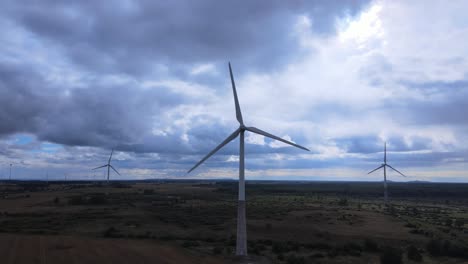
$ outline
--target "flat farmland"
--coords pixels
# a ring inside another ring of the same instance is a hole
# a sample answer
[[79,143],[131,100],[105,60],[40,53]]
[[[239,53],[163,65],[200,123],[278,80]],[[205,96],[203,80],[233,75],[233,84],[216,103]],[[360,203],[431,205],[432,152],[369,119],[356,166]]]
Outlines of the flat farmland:
[[0,215],[0,235],[1,251],[5,263],[240,263],[381,263],[382,258],[398,255],[403,263],[465,263],[468,259],[468,216],[467,185],[424,183],[389,183],[391,204],[383,204],[381,183],[299,182],[247,182],[247,223],[249,258],[242,260],[234,258],[236,229],[237,183],[230,181],[163,181],[157,182],[120,182],[109,185],[89,182],[76,182],[47,184],[38,182],[12,182],[1,184]]

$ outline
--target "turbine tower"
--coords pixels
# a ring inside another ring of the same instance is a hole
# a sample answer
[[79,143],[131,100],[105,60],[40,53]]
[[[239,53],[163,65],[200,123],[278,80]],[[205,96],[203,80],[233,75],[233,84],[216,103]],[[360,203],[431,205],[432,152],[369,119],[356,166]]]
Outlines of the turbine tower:
[[100,168],[107,167],[107,183],[109,183],[110,170],[111,168],[119,175],[121,174],[110,164],[113,153],[113,149],[112,148],[111,154],[109,158],[108,163],[102,166],[98,167],[97,167],[91,170],[95,170]]
[[244,173],[245,169],[244,164],[244,135],[245,131],[249,131],[297,147],[301,149],[310,151],[306,148],[266,132],[254,127],[246,127],[244,124],[239,103],[231,65],[229,62],[229,69],[236,111],[236,117],[239,123],[239,127],[219,145],[205,156],[205,157],[187,172],[189,173],[192,171],[220,149],[238,136],[240,136],[239,163],[239,180],[238,199],[237,230],[236,251],[236,255],[241,256],[247,256],[247,245],[246,222],[245,186],[245,180]]
[[388,167],[393,170],[395,171],[404,177],[407,177],[399,171],[394,168],[388,164],[387,163],[386,147],[386,143],[385,141],[384,148],[384,163],[380,166],[377,168],[373,170],[368,173],[369,174],[382,168],[384,169],[384,200],[386,205],[388,201],[387,182],[386,171],[386,167]]

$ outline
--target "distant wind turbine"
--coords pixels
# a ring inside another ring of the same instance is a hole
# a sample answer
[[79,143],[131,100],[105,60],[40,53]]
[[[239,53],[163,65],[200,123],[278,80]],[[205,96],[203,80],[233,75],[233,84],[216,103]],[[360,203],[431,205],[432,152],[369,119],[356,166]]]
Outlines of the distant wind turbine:
[[247,256],[247,245],[246,222],[246,216],[245,209],[246,211],[245,198],[244,155],[244,132],[248,131],[274,139],[299,148],[305,150],[310,151],[306,148],[273,135],[254,127],[246,127],[244,124],[238,99],[233,75],[230,62],[229,64],[229,69],[236,111],[236,117],[239,123],[239,127],[219,145],[209,153],[192,168],[187,172],[189,173],[192,171],[220,149],[238,136],[240,135],[239,167],[239,181],[238,204],[237,234],[236,247],[236,255],[241,256]]
[[113,148],[107,164],[103,165],[104,166],[97,167],[91,170],[95,170],[100,168],[107,167],[107,183],[109,183],[110,169],[112,168],[119,176],[120,174],[110,163],[112,158],[113,152]]
[[388,167],[393,170],[395,171],[404,177],[407,177],[399,171],[394,168],[388,164],[387,163],[386,147],[386,143],[385,141],[384,150],[384,163],[380,166],[377,168],[369,172],[368,174],[370,174],[382,168],[384,169],[384,200],[386,204],[388,201],[387,182],[386,171],[386,167]]
[[12,171],[12,164],[10,163],[9,177],[9,181],[11,181]]

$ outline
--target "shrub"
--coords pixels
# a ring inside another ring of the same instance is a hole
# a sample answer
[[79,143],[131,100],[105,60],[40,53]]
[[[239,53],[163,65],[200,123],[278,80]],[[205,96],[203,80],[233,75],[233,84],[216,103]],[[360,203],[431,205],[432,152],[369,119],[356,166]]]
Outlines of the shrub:
[[273,244],[272,249],[273,252],[279,254],[287,251],[287,246],[286,244],[281,242],[276,242],[276,240]]
[[112,226],[110,227],[104,231],[103,236],[106,237],[115,237],[116,233],[117,233],[117,229]]
[[426,246],[426,248],[430,254],[434,256],[438,256],[442,255],[442,244],[440,240],[432,239],[431,239]]
[[290,255],[286,258],[286,263],[289,264],[305,264],[305,258],[302,256],[297,256],[292,254]]
[[74,196],[70,198],[69,197],[68,204],[73,205],[81,205],[85,204],[85,201],[82,196]]
[[352,242],[345,244],[342,249],[345,254],[352,256],[361,256],[362,248],[360,245]]
[[412,245],[408,247],[407,251],[407,255],[408,259],[419,262],[422,261],[422,256],[418,249],[413,245]]
[[316,253],[309,256],[310,259],[320,258],[324,258],[325,256],[321,253]]
[[53,201],[54,203],[55,204],[59,204],[60,200],[59,197],[55,197]]
[[465,223],[464,219],[456,219],[454,225],[455,223],[455,226],[459,228],[463,227]]
[[390,247],[385,247],[382,251],[380,255],[380,260],[381,264],[401,264],[403,263],[402,258],[402,252],[398,249]]
[[338,203],[340,206],[347,206],[348,204],[348,200],[345,198],[341,198]]
[[445,221],[445,226],[450,227],[452,226],[452,219],[447,218]]
[[103,195],[94,195],[89,198],[88,202],[90,205],[94,205],[105,204],[107,201],[106,197]]
[[200,246],[199,242],[195,241],[185,241],[182,243],[182,247],[188,248],[189,247],[195,247]]
[[333,247],[331,245],[324,243],[319,242],[317,243],[310,243],[305,245],[305,247],[310,249],[325,250],[331,250]]
[[214,247],[213,250],[213,254],[218,255],[222,253],[223,252],[223,248],[221,247]]
[[154,190],[152,189],[147,189],[143,190],[143,192],[144,195],[149,195],[154,193]]
[[377,243],[373,240],[367,238],[364,242],[364,246],[365,250],[372,252],[377,252],[379,249],[379,247]]

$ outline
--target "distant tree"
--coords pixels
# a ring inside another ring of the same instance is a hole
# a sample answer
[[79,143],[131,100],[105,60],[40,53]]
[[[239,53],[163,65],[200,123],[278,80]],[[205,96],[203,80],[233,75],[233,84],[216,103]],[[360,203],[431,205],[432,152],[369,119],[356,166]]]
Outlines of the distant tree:
[[456,227],[461,228],[463,227],[465,223],[464,219],[456,219],[454,224],[455,224]]
[[347,198],[342,198],[340,199],[338,204],[341,206],[347,206],[348,205],[348,201]]
[[452,219],[448,218],[445,220],[445,226],[451,227],[452,225]]

